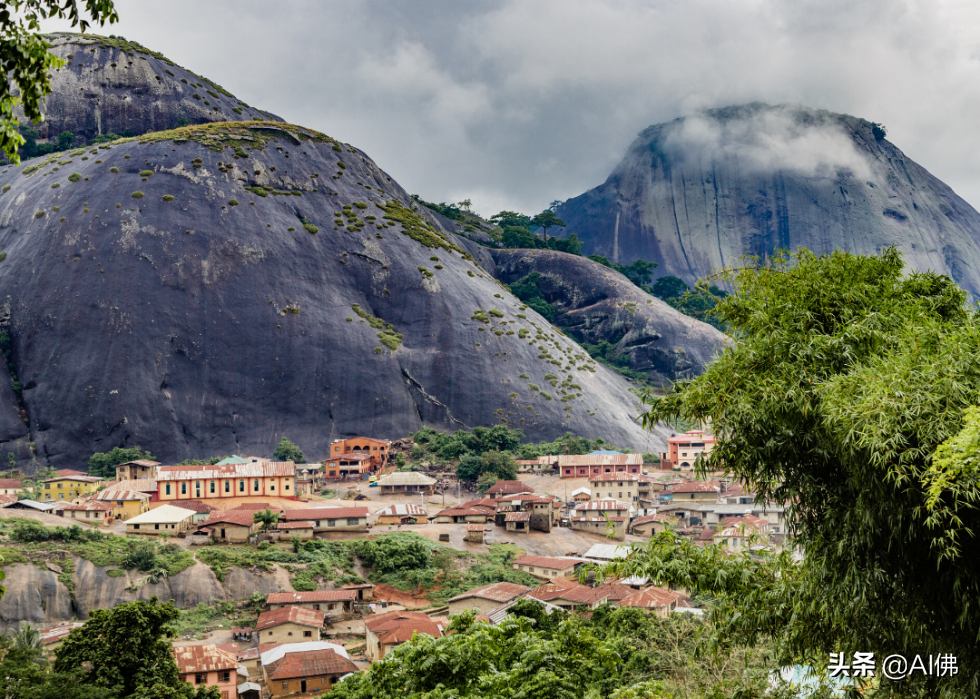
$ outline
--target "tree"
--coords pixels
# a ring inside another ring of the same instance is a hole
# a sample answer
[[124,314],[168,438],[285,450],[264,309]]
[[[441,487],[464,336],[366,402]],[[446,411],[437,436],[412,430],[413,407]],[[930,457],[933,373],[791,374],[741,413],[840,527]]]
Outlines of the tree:
[[[951,678],[917,677],[905,685],[927,696],[974,696],[980,683],[980,618],[972,607],[980,596],[980,539],[980,479],[970,455],[976,427],[972,410],[980,394],[980,316],[966,305],[967,296],[949,277],[929,272],[905,272],[900,253],[891,248],[868,258],[839,251],[821,257],[802,249],[796,255],[749,261],[726,276],[736,289],[714,311],[738,339],[696,379],[677,382],[667,397],[646,396],[645,426],[681,418],[712,423],[719,441],[703,466],[724,468],[734,479],[751,484],[759,498],[791,506],[791,528],[803,560],[798,564],[787,558],[737,574],[703,566],[706,577],[690,580],[689,591],[714,593],[719,581],[752,580],[727,618],[714,617],[721,633],[744,640],[767,634],[778,641],[784,660],[826,663],[829,652],[921,655],[950,653],[959,659],[959,673]],[[657,578],[683,585],[662,563],[672,555],[690,561],[691,551],[675,554],[663,548],[639,557],[635,565]]]
[[472,205],[471,199],[467,198],[457,204],[458,208],[465,210],[470,213]]
[[548,230],[553,227],[564,227],[567,225],[552,211],[546,210],[532,218],[530,222],[531,226],[542,228],[544,231],[544,239],[548,240]]
[[179,617],[179,610],[171,603],[160,604],[154,596],[151,600],[119,604],[111,609],[94,609],[84,626],[72,631],[57,650],[54,671],[60,673],[75,673],[90,667],[78,680],[84,685],[117,690],[122,697],[138,697],[142,699],[220,699],[218,687],[199,687],[196,692],[190,685],[181,682],[169,639],[175,636],[174,623]]
[[39,650],[43,649],[41,633],[38,629],[28,624],[24,624],[20,629],[14,639],[14,647],[18,648]]
[[104,478],[115,478],[115,467],[120,464],[142,459],[149,460],[154,460],[154,456],[150,452],[142,450],[138,445],[131,448],[114,447],[109,453],[94,453],[89,460],[89,474]]
[[298,464],[306,463],[304,454],[297,446],[284,436],[281,440],[272,456],[278,461],[292,461]]
[[879,142],[883,140],[886,137],[887,133],[886,127],[882,124],[877,122],[873,122],[871,126],[873,135],[876,141]]
[[68,674],[47,672],[44,668],[46,663],[45,652],[40,649],[15,646],[6,651],[0,661],[0,695],[7,699],[118,699],[119,695],[114,689],[92,687],[83,683],[82,672]]
[[[26,141],[19,131],[19,122],[14,112],[16,105],[22,105],[25,118],[38,124],[42,119],[41,102],[51,91],[49,72],[64,65],[66,61],[48,52],[49,47],[40,34],[40,20],[56,17],[70,19],[72,28],[78,26],[83,33],[89,28],[89,22],[80,15],[77,0],[61,3],[56,0],[9,0],[0,12],[0,61],[7,77],[0,87],[0,147],[9,160],[19,164],[18,147]],[[102,26],[107,20],[110,24],[119,21],[112,0],[85,0],[84,8],[91,20]],[[15,84],[17,89],[16,96],[12,88]]]
[[262,511],[255,511],[253,519],[254,523],[261,523],[264,531],[276,525],[279,519],[280,514],[267,509]]
[[642,259],[637,259],[629,265],[615,265],[614,268],[626,276],[635,285],[641,287],[649,285],[653,272],[657,266],[657,263]]
[[680,296],[691,288],[679,278],[675,276],[664,276],[656,280],[653,284],[650,292],[655,296],[662,299],[674,298]]

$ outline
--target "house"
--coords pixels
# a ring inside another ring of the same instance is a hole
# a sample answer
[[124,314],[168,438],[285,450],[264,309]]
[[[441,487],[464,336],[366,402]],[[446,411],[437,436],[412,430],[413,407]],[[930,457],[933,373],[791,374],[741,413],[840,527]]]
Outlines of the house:
[[17,495],[22,488],[22,481],[18,479],[9,479],[5,478],[0,480],[0,494],[6,495],[8,494]]
[[0,508],[7,507],[14,503],[18,501],[18,495],[10,494],[0,494]]
[[342,646],[320,642],[307,643],[291,643],[278,646],[261,654],[262,675],[269,699],[313,697],[329,693],[335,682],[340,678],[359,669],[349,658]]
[[572,492],[572,501],[577,504],[589,501],[592,497],[591,490],[586,487],[580,487]]
[[45,480],[42,489],[43,501],[60,500],[71,500],[78,497],[86,497],[96,494],[101,488],[102,478],[86,476],[60,476]]
[[136,460],[116,465],[116,480],[120,481],[135,480],[140,479],[155,480],[157,476],[157,470],[160,465],[159,462],[148,460]]
[[589,481],[594,497],[598,499],[604,497],[613,498],[628,503],[636,503],[639,498],[639,475],[629,473],[619,472],[617,473],[605,473],[589,475]]
[[275,526],[275,530],[278,534],[281,540],[285,538],[291,539],[295,536],[301,540],[310,540],[314,538],[315,526],[314,521],[295,520],[297,521],[279,521]]
[[95,500],[112,503],[115,507],[113,515],[117,519],[126,520],[149,511],[150,494],[125,489],[121,483],[119,487],[110,487],[101,491],[94,496]]
[[442,510],[435,515],[434,523],[472,523],[485,524],[489,518],[493,518],[493,510],[483,507],[471,507],[457,506]]
[[449,614],[454,615],[472,609],[477,609],[483,614],[528,592],[531,588],[518,584],[506,582],[497,582],[468,591],[449,600]]
[[22,509],[29,510],[52,513],[56,509],[56,505],[63,503],[55,502],[39,502],[32,500],[27,499],[14,502],[7,506],[11,509]]
[[[768,545],[768,534],[757,524],[755,520],[766,522],[754,517],[751,522],[747,517],[727,518],[720,527],[716,529],[712,537],[714,543],[719,544],[732,551],[738,551],[745,550],[755,545]],[[769,524],[765,522],[767,531]]]
[[[507,525],[507,521],[529,521],[528,528],[549,533],[555,521],[554,517],[556,500],[552,495],[525,492],[512,495],[503,496],[496,501],[498,506],[495,518],[496,523]],[[506,518],[512,513],[521,513],[528,514],[529,518]],[[516,530],[523,530],[519,526]]]
[[325,462],[328,479],[329,477],[330,461],[338,456],[351,455],[369,456],[370,460],[367,466],[369,471],[376,472],[384,469],[391,457],[392,441],[367,437],[353,437],[345,439],[334,440],[330,446],[330,456]]
[[618,452],[606,450],[600,450],[584,455],[561,455],[557,458],[560,478],[573,478],[586,477],[603,473],[623,472],[639,475],[642,469],[643,461],[642,454],[623,454]]
[[294,483],[296,470],[294,462],[254,461],[255,462],[193,466],[165,466],[158,469],[158,496],[161,501],[173,501],[208,498],[251,497],[278,497],[295,499]]
[[535,473],[539,474],[552,470],[557,462],[557,456],[548,456],[540,456],[535,459],[523,460],[516,460],[518,473]]
[[425,509],[418,505],[411,503],[406,504],[397,504],[391,505],[376,512],[377,520],[377,525],[395,525],[406,524],[427,523],[428,513]]
[[633,550],[631,546],[627,545],[599,544],[595,544],[582,556],[591,561],[606,563],[614,560],[627,558]]
[[[125,485],[126,490],[142,492],[148,494],[151,502],[155,502],[159,500],[158,495],[158,485],[156,479],[138,479],[127,481]],[[116,486],[121,486],[122,484],[117,483]]]
[[373,593],[374,585],[369,583],[363,583],[359,584],[348,584],[340,586],[342,590],[353,590],[357,595],[357,602],[370,602],[373,598]]
[[633,520],[629,526],[629,533],[638,536],[647,536],[651,537],[662,532],[668,528],[674,527],[676,528],[678,520],[667,513],[658,513],[644,516]]
[[569,578],[574,575],[576,568],[588,562],[580,558],[532,556],[525,556],[511,563],[513,569],[522,571],[541,579],[549,580],[556,577]]
[[721,491],[720,481],[714,480],[701,481],[695,480],[683,482],[669,487],[665,492],[672,502],[684,500],[694,500],[700,502],[717,502]]
[[284,511],[280,517],[280,521],[309,521],[313,522],[315,534],[319,533],[341,531],[367,531],[368,509],[365,507],[319,507],[313,508]]
[[518,480],[499,480],[486,490],[485,497],[491,498],[497,500],[504,496],[522,493],[532,493],[534,489]]
[[[218,508],[200,501],[192,500],[185,501],[181,500],[179,506],[184,509],[193,510],[195,513],[193,519],[193,524],[197,525],[207,520],[210,516],[212,512],[218,511]],[[235,509],[245,510],[244,504]]]
[[203,686],[219,688],[222,699],[237,699],[238,671],[237,647],[233,644],[205,644],[173,647],[181,681],[189,683],[196,688]]
[[655,613],[659,616],[666,617],[676,608],[678,600],[683,597],[683,593],[658,587],[649,587],[636,592],[617,602],[615,606],[624,607],[630,607],[644,609]]
[[418,494],[431,495],[434,491],[436,480],[418,472],[409,471],[405,472],[395,472],[383,477],[378,480],[378,487],[381,495],[402,494]]
[[472,543],[483,543],[485,536],[485,525],[481,524],[472,523],[470,524],[466,524],[466,541]]
[[552,604],[566,610],[587,609],[593,609],[605,602],[611,593],[611,589],[607,585],[602,589],[596,589],[568,580],[556,579],[533,589],[526,594],[528,598]]
[[55,472],[58,477],[85,476],[90,475],[86,472],[70,469],[59,469],[55,471]]
[[626,528],[630,507],[625,503],[615,500],[605,499],[603,500],[593,500],[577,505],[569,519],[570,528],[603,536],[607,536],[611,533],[613,538],[621,540],[625,538]]
[[672,435],[668,440],[668,451],[661,453],[661,467],[677,470],[690,470],[694,468],[695,464],[714,448],[716,441],[713,435],[703,430],[692,430],[680,435]]
[[325,460],[324,475],[325,480],[361,480],[368,474],[376,471],[373,457],[367,453],[357,453],[330,457]]
[[366,640],[366,655],[371,662],[376,662],[381,659],[393,648],[411,639],[416,633],[429,635],[438,639],[444,635],[442,626],[434,622],[425,614],[420,612],[400,611],[396,611],[365,618]]
[[187,530],[191,526],[194,515],[194,511],[171,505],[164,505],[129,519],[126,523],[127,534],[159,535],[163,533],[174,535]]
[[531,516],[529,512],[509,512],[504,515],[505,529],[509,532],[526,532],[530,531],[530,520]]
[[210,537],[213,541],[232,543],[247,543],[252,535],[258,532],[261,524],[255,522],[255,510],[227,510],[212,512],[208,518],[198,527],[211,529]]
[[320,630],[323,626],[326,615],[324,611],[309,609],[292,604],[261,613],[255,627],[257,637],[260,643],[289,643],[320,639]]
[[325,618],[327,622],[350,618],[354,605],[357,600],[357,594],[355,590],[333,590],[329,591],[294,592],[272,593],[267,597],[267,606],[272,610],[288,606],[295,606],[325,612]]
[[105,502],[98,500],[89,500],[75,504],[71,504],[64,508],[62,516],[101,526],[108,526],[115,520],[113,512],[116,506],[111,502]]
[[652,505],[659,501],[660,493],[666,489],[666,484],[652,476],[640,475],[638,482],[638,492],[639,502],[646,506]]

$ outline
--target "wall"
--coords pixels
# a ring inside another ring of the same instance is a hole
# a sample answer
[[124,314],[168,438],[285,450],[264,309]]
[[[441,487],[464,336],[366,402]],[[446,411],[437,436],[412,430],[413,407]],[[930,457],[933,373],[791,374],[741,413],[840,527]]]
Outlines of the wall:
[[[304,678],[294,678],[287,680],[272,680],[267,682],[267,686],[271,694],[272,699],[283,696],[301,697],[308,696],[316,696],[329,691],[332,685],[332,679],[328,676]],[[305,694],[301,693],[303,680],[305,680],[307,689]],[[286,686],[284,689],[284,682]]]
[[[237,543],[247,542],[255,526],[249,527],[228,523],[218,523],[213,526],[212,538],[216,541],[223,541]],[[224,531],[224,536],[221,535]]]
[[[591,521],[583,522],[577,522],[573,520],[570,523],[570,528],[574,530],[587,532],[605,537],[607,534],[607,523],[605,520],[596,522]],[[614,534],[612,538],[620,540],[625,539],[626,522],[613,522],[614,528]]]
[[230,676],[228,682],[219,682],[219,672],[207,672],[205,682],[201,685],[195,684],[196,673],[188,673],[181,676],[182,681],[187,682],[196,688],[200,686],[212,686],[217,687],[221,693],[221,699],[235,699],[237,696],[237,673],[235,669],[229,670]]
[[[263,629],[260,633],[259,643],[295,643],[309,641],[319,641],[320,637],[319,630],[312,627],[287,622],[271,628]],[[308,636],[304,635],[307,633],[311,634]]]
[[449,603],[449,614],[454,615],[476,608],[481,613],[485,613],[494,609],[502,605],[503,603],[476,597]]
[[[178,481],[161,481],[158,485],[159,500],[172,501],[184,499],[198,499],[240,497],[276,497],[295,498],[294,478],[290,476],[277,477],[202,479],[194,479]],[[254,488],[256,479],[259,483],[258,491]],[[213,483],[215,492],[210,489]],[[171,492],[167,493],[168,484]]]

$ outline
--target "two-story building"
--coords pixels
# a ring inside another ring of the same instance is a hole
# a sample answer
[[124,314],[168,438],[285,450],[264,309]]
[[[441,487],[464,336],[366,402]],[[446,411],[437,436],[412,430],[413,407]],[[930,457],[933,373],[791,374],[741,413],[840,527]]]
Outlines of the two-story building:
[[511,563],[513,569],[527,573],[539,579],[548,580],[555,578],[571,578],[578,567],[589,562],[579,558],[534,556],[525,556]]
[[102,487],[102,478],[90,476],[59,476],[43,481],[42,496],[44,501],[63,500],[70,501],[80,497],[86,498],[96,494]]
[[671,468],[677,470],[692,470],[701,458],[714,448],[716,441],[714,435],[702,430],[691,430],[683,434],[671,436],[668,440],[668,451],[661,453],[661,468]]
[[357,594],[355,590],[332,590],[326,591],[289,592],[275,593],[270,594],[267,599],[267,605],[270,610],[277,609],[288,606],[295,606],[325,612],[327,622],[331,623],[335,621],[350,618],[357,599]]
[[620,472],[594,474],[588,477],[594,499],[606,498],[615,499],[627,503],[637,503],[639,498],[639,482],[640,476],[636,474]]
[[88,500],[74,504],[70,504],[63,508],[62,515],[66,518],[84,521],[90,524],[101,526],[107,526],[114,521],[113,511],[115,507],[113,503],[96,500]]
[[[368,456],[368,460],[361,460],[358,466],[357,473],[377,472],[383,470],[391,457],[392,441],[367,437],[353,437],[344,439],[334,440],[330,445],[329,457],[325,461],[325,478],[338,478],[342,469],[339,464],[345,456]],[[337,474],[332,477],[330,473],[331,470],[336,470]],[[333,469],[330,463],[337,463],[337,468]]]
[[22,480],[17,479],[2,478],[4,479],[0,479],[0,494],[6,495],[8,494],[13,495],[17,495],[22,488]]
[[241,497],[274,497],[295,499],[295,462],[254,461],[256,462],[191,466],[163,466],[158,469],[158,500],[163,501]]
[[309,640],[316,641],[320,640],[320,630],[324,627],[325,612],[292,605],[288,605],[261,613],[256,623],[255,630],[259,643],[288,643],[301,642]]
[[667,497],[671,502],[688,501],[696,501],[700,503],[712,502],[717,504],[721,490],[720,482],[716,480],[701,481],[693,480],[671,486],[665,490],[661,497]]
[[578,504],[569,518],[570,528],[608,537],[611,533],[613,539],[625,540],[626,528],[629,516],[630,505],[614,499],[600,499]]
[[561,478],[582,478],[602,473],[610,473],[623,472],[637,475],[641,473],[643,462],[642,454],[625,454],[618,452],[606,450],[600,450],[584,455],[558,455],[558,462],[559,474]]
[[366,641],[365,653],[371,662],[378,662],[393,648],[409,640],[416,634],[426,634],[438,639],[444,635],[444,628],[422,612],[395,611],[382,614],[365,617]]
[[144,492],[128,490],[125,483],[121,483],[116,486],[107,488],[94,495],[95,500],[112,503],[115,507],[113,514],[116,519],[126,520],[149,511],[150,495]]
[[157,475],[157,470],[160,465],[159,462],[148,460],[136,460],[116,465],[116,477],[117,481],[148,479],[156,479]]
[[189,683],[194,687],[217,687],[221,693],[221,699],[237,699],[238,671],[237,646],[233,644],[206,644],[180,646],[173,648],[181,681]]

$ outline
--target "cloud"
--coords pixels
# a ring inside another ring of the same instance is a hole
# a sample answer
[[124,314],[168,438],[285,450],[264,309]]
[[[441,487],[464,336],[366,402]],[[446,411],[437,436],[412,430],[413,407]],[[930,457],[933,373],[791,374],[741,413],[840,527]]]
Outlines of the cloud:
[[[976,205],[980,205],[980,131],[975,120],[980,101],[980,5],[966,0],[573,0],[430,0],[408,4],[373,0],[293,0],[272,6],[256,0],[173,0],[157,3],[118,0],[121,25],[103,30],[133,38],[226,87],[243,100],[361,147],[409,190],[436,202],[470,198],[482,214],[505,208],[532,212],[601,184],[643,128],[706,108],[757,101],[806,105],[884,122],[894,143]],[[819,152],[819,134],[811,134],[795,145]],[[45,29],[65,28],[49,21]]]

